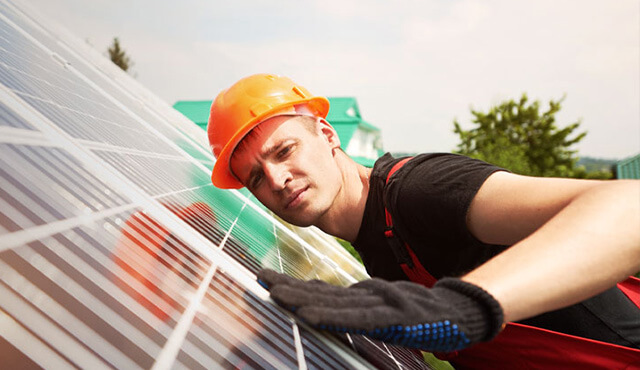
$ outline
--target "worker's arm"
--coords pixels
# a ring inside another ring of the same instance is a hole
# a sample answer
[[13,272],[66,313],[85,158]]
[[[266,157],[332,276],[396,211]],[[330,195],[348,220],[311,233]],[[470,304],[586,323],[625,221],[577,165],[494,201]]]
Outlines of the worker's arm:
[[317,328],[338,332],[358,333],[388,342],[427,350],[446,351],[457,350],[494,337],[503,323],[533,316],[581,301],[602,291],[640,269],[640,181],[613,181],[605,182],[531,178],[505,173],[495,173],[488,178],[474,198],[467,214],[467,223],[471,232],[479,239],[487,243],[514,245],[461,279],[443,278],[431,289],[406,281],[387,282],[377,279],[366,280],[347,288],[334,286],[318,281],[305,282],[265,269],[257,277],[277,302]]
[[640,181],[594,181],[563,179],[534,178],[499,172],[488,178],[472,202],[467,217],[467,223],[471,232],[481,241],[494,244],[514,244],[510,248],[462,278],[485,289],[499,301],[503,308],[506,322],[519,320],[576,303],[607,289],[640,269]]

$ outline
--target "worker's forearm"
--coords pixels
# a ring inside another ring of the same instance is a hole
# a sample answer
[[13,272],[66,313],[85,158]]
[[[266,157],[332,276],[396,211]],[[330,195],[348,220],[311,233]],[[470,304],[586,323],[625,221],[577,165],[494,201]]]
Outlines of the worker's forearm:
[[493,295],[501,304],[505,313],[505,322],[516,321],[576,303],[599,293],[640,269],[640,181],[614,181],[591,189],[578,197],[533,234],[468,274],[463,279],[482,287]]

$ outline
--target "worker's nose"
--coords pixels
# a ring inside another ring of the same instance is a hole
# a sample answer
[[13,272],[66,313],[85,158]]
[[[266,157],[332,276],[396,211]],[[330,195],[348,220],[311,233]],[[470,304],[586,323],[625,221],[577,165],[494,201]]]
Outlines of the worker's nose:
[[287,184],[292,180],[291,172],[282,164],[267,164],[265,167],[265,174],[270,186],[273,191],[280,191],[286,188]]

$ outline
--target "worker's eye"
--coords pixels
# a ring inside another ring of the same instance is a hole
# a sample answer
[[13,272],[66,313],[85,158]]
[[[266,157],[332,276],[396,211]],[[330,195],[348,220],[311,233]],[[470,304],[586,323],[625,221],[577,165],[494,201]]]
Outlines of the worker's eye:
[[263,175],[260,171],[260,173],[256,173],[251,176],[248,183],[250,189],[255,189],[260,186],[261,183],[263,178]]
[[287,155],[291,153],[293,146],[294,145],[289,145],[285,147],[284,147],[277,152],[277,158],[281,159],[286,157]]

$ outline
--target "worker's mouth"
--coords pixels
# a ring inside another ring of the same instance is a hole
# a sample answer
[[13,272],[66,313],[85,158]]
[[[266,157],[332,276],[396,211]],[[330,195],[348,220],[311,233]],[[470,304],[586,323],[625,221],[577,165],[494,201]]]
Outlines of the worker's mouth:
[[301,204],[304,199],[304,196],[307,190],[308,190],[308,186],[303,188],[296,191],[289,196],[286,201],[285,209],[289,210],[294,208]]

